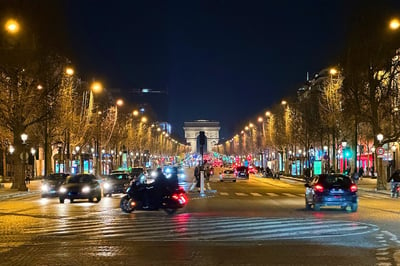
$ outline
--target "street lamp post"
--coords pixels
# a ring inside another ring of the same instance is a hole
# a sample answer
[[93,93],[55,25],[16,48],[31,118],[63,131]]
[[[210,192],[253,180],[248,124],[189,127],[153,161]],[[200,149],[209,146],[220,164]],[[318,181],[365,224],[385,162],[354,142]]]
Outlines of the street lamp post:
[[36,149],[32,147],[30,151],[32,155],[33,159],[32,172],[32,179],[34,179],[35,175],[35,161],[36,161],[35,159]]
[[394,143],[391,148],[392,152],[393,152],[392,165],[392,174],[396,169],[396,157],[395,159],[396,153],[396,146]]
[[[343,167],[342,170],[343,168],[342,172],[346,171],[345,170],[345,150],[347,146],[347,141],[345,140],[343,140],[341,144],[342,144],[342,162],[343,160],[342,165]],[[350,174],[349,172],[348,174]]]
[[[22,173],[25,180],[26,180],[27,175],[26,172],[26,142],[28,138],[28,135],[24,133],[22,135],[21,133],[21,138],[23,147],[22,158],[21,158],[23,162],[22,165]],[[25,187],[26,189],[26,186]]]

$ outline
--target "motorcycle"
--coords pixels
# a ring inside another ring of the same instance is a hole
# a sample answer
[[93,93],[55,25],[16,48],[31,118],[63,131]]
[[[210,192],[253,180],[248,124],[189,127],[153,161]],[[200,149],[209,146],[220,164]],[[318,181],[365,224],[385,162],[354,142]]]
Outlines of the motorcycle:
[[398,198],[400,193],[400,184],[398,183],[392,185],[391,193],[391,197],[394,198],[394,197]]
[[179,208],[183,208],[187,203],[188,199],[187,195],[185,191],[182,187],[177,187],[173,189],[166,190],[162,196],[161,203],[157,202],[157,199],[154,199],[154,186],[145,184],[138,185],[136,182],[132,182],[129,188],[127,188],[125,196],[121,198],[120,207],[123,212],[130,213],[136,209],[149,210],[155,210],[162,209],[168,214],[172,214],[176,212]]

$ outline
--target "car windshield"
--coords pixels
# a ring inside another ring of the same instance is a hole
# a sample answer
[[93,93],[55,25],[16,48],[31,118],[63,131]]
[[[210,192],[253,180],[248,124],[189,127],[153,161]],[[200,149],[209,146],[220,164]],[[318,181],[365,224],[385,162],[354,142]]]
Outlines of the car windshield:
[[91,176],[87,175],[74,175],[76,176],[71,176],[67,179],[66,183],[89,183],[93,181],[95,179]]
[[232,170],[224,170],[224,174],[232,174],[235,172]]
[[50,181],[63,180],[65,179],[65,175],[59,174],[52,174],[46,177],[45,178],[45,179]]
[[126,174],[114,174],[107,177],[110,179],[117,180],[129,180],[129,176]]
[[351,179],[347,176],[339,175],[321,175],[319,179],[318,183],[322,184],[323,186],[327,188],[334,187],[341,187],[346,188],[350,187],[351,183],[352,183]]

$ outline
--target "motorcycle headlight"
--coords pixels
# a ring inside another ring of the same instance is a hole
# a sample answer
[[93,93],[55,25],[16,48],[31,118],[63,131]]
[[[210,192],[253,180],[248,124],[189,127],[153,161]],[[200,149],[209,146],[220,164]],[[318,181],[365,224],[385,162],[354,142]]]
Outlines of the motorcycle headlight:
[[90,187],[86,186],[82,188],[82,192],[85,193],[89,193],[90,191]]
[[43,184],[41,187],[41,189],[44,193],[45,192],[49,191],[49,186],[47,184]]
[[104,183],[104,188],[107,189],[111,188],[111,187],[110,183]]
[[61,187],[59,190],[60,193],[66,193],[67,191],[68,190],[64,187]]

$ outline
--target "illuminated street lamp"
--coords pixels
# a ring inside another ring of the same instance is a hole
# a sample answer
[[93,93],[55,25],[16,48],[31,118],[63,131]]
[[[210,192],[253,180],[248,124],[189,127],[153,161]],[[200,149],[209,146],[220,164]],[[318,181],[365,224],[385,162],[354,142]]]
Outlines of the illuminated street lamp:
[[93,82],[91,86],[91,90],[95,93],[99,93],[101,92],[103,88],[101,83],[99,82]]
[[32,173],[32,178],[36,177],[35,176],[35,161],[36,161],[35,159],[36,149],[32,147],[30,150],[31,153],[33,158]]
[[15,34],[19,32],[20,28],[19,23],[14,19],[10,19],[6,22],[5,27],[5,29],[8,33],[13,34]]
[[[23,146],[22,161],[23,159],[22,172],[24,179],[26,178],[26,159],[27,161],[26,154],[26,142],[28,138],[28,135],[26,133],[22,133],[21,136],[21,138]],[[25,183],[24,184],[25,186]]]
[[67,67],[65,71],[65,73],[69,76],[70,76],[74,75],[74,69],[70,67]]
[[330,74],[332,75],[336,75],[338,73],[337,69],[333,68],[332,67],[329,71]]
[[389,28],[392,30],[396,30],[400,28],[400,21],[396,18],[392,19],[389,23]]
[[377,136],[377,141],[378,139],[379,143],[381,143],[384,137],[383,134],[379,133]]

